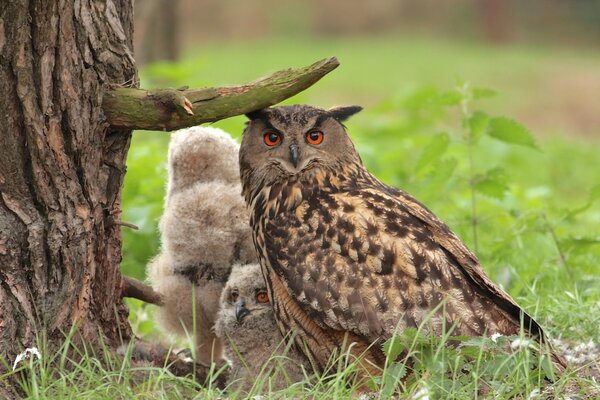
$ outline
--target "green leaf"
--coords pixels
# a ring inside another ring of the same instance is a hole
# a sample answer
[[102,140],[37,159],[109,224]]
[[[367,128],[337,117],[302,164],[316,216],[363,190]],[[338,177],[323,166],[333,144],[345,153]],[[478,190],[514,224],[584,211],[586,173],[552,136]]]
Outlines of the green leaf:
[[570,219],[583,212],[587,211],[600,197],[600,185],[595,185],[590,191],[587,202],[582,206],[571,210],[567,210],[565,218]]
[[506,183],[506,176],[504,170],[500,168],[494,168],[487,171],[484,175],[480,175],[475,178],[475,189],[479,192],[483,194],[500,200],[504,198],[505,194],[508,190],[508,187]]
[[535,149],[538,149],[534,139],[530,131],[523,125],[507,117],[495,117],[490,119],[487,133],[492,137],[505,143],[521,145]]
[[437,105],[447,106],[451,106],[460,104],[463,99],[464,98],[462,94],[455,90],[443,92],[433,98],[432,102]]
[[467,122],[467,127],[469,131],[471,139],[476,142],[483,134],[487,128],[490,119],[488,115],[484,112],[480,111],[475,111],[472,115],[468,117]]
[[600,237],[581,237],[575,238],[571,237],[571,238],[560,240],[560,245],[567,251],[587,251],[592,246],[596,246],[600,245]]
[[495,97],[497,94],[497,92],[491,89],[487,88],[474,88],[472,92],[473,94],[473,98],[475,99],[479,99]]
[[393,336],[385,342],[383,348],[385,354],[389,360],[396,360],[399,355],[403,352],[405,347],[403,342],[399,336]]
[[415,88],[405,88],[405,90],[399,94],[399,96],[394,103],[394,107],[391,111],[395,111],[400,106],[408,109],[415,110],[423,109],[426,106],[430,105],[439,95],[437,90],[431,87],[419,87]]
[[405,377],[407,371],[404,363],[393,363],[386,369],[384,379],[384,383],[381,394],[381,398],[390,398],[393,394],[397,386],[401,379]]
[[433,161],[438,160],[446,151],[448,147],[450,140],[448,134],[444,133],[441,133],[434,135],[432,139],[428,145],[424,148],[422,153],[417,163],[416,170],[421,171],[424,167],[428,165]]
[[449,157],[447,158],[443,158],[433,164],[423,176],[419,178],[422,185],[421,195],[425,197],[438,198],[440,192],[446,190],[451,184],[451,179],[458,165],[457,159]]

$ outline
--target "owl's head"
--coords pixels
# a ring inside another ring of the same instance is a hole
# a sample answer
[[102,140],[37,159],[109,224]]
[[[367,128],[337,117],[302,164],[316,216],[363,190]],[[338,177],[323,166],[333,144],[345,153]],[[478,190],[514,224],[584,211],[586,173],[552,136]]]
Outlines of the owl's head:
[[223,337],[236,335],[238,329],[265,329],[265,323],[273,323],[272,309],[270,303],[265,281],[261,272],[259,264],[233,265],[230,276],[221,294],[220,310],[215,327],[216,334]]
[[248,114],[249,121],[244,133],[240,151],[240,168],[245,195],[250,188],[271,184],[284,179],[296,181],[308,174],[312,174],[317,170],[335,171],[351,163],[360,163],[360,159],[343,125],[343,121],[363,109],[358,106],[338,107],[326,110],[304,105],[294,105],[262,109]]

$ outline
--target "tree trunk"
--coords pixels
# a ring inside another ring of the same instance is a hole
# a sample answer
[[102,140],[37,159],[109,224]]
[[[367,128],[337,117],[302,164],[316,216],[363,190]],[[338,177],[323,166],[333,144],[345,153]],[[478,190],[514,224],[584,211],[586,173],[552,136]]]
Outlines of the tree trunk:
[[489,41],[498,43],[507,41],[510,39],[511,29],[511,11],[512,5],[511,0],[478,0],[479,10],[481,18],[484,38]]
[[0,4],[0,193],[0,356],[11,363],[17,353],[36,344],[36,336],[46,337],[51,351],[76,324],[78,337],[92,343],[104,340],[109,346],[130,338],[131,331],[121,296],[122,279],[118,269],[121,258],[120,203],[126,156],[131,136],[131,130],[109,128],[101,108],[103,93],[111,86],[137,87],[136,69],[132,55],[132,0],[9,0]]
[[136,1],[136,15],[138,15],[137,11],[141,11],[137,20],[140,24],[142,28],[141,43],[140,49],[136,49],[136,58],[142,65],[148,63],[160,61],[176,61],[179,56],[179,23],[178,18],[179,0],[145,0],[138,3]]

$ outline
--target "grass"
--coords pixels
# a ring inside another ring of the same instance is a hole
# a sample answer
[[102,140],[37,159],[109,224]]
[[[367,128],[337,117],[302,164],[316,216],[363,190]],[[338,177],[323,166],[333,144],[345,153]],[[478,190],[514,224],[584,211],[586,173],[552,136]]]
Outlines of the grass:
[[[593,379],[578,377],[575,371],[569,371],[550,385],[546,377],[552,375],[548,359],[543,355],[545,350],[525,337],[468,338],[451,336],[451,329],[441,337],[431,337],[422,333],[427,324],[426,320],[419,329],[408,329],[387,342],[384,349],[388,358],[381,374],[360,382],[355,379],[361,370],[360,364],[346,351],[332,358],[323,375],[315,378],[308,371],[303,381],[293,383],[284,390],[272,390],[269,377],[261,373],[269,368],[255,366],[262,370],[248,392],[239,391],[233,381],[225,391],[187,377],[174,377],[166,364],[164,368],[152,367],[131,359],[134,348],[130,346],[116,355],[105,347],[95,350],[73,343],[73,332],[65,340],[60,349],[49,356],[43,340],[39,341],[41,358],[32,357],[18,364],[14,373],[26,398],[37,399],[204,399],[282,398],[308,399],[317,398],[354,398],[366,394],[372,398],[427,399],[431,398],[456,399],[487,398],[501,399],[524,398],[537,398],[542,392],[548,398],[575,397],[579,394],[598,395],[600,388]],[[269,361],[276,373],[284,373],[278,369],[279,362],[274,359]],[[214,369],[211,374],[213,379],[222,371]],[[449,340],[460,345],[451,348],[447,344]]]
[[[316,86],[290,100],[328,107],[335,104],[363,103],[369,107],[348,122],[348,130],[368,168],[379,178],[414,195],[441,217],[476,252],[489,275],[504,288],[555,337],[574,342],[600,341],[600,273],[600,174],[599,139],[577,134],[578,121],[565,119],[567,131],[538,123],[533,134],[521,124],[500,116],[521,114],[522,107],[547,100],[534,96],[556,66],[549,62],[561,58],[561,66],[575,72],[586,70],[599,61],[599,57],[568,49],[494,48],[482,45],[388,38],[366,38],[349,41],[288,39],[228,45],[209,45],[178,63],[149,66],[141,73],[146,86],[212,85],[241,83],[282,67],[305,65],[320,57],[338,55],[343,65]],[[422,338],[418,332],[407,331],[400,339],[403,349],[417,357],[416,373],[407,381],[403,364],[390,363],[381,378],[373,382],[373,390],[387,395],[401,389],[401,399],[426,393],[430,398],[475,398],[483,380],[499,398],[527,397],[541,386],[540,374],[530,367],[539,362],[535,349],[527,346],[505,355],[491,339],[474,340],[455,350],[444,345],[445,339]],[[191,379],[175,377],[163,368],[148,368],[107,354],[93,355],[83,349],[66,358],[64,351],[21,363],[23,388],[30,398],[113,398],[219,398],[225,395],[217,389],[203,389]],[[162,212],[168,134],[137,131],[132,142],[123,197],[124,219],[141,227],[139,231],[124,230],[123,272],[143,279],[146,261],[159,250],[157,223]],[[356,366],[342,356],[333,363],[329,378],[292,385],[288,390],[268,394],[268,398],[344,398],[357,394],[357,386],[346,384]],[[149,307],[130,301],[132,325],[143,337],[158,336]],[[598,390],[597,382],[568,373],[554,385],[558,394],[577,386],[582,393]],[[215,124],[239,137],[243,128],[243,116]],[[489,87],[499,90],[498,96],[476,88]],[[254,386],[269,388],[265,376]],[[504,346],[517,338],[504,338]],[[469,78],[470,86],[456,77]],[[72,345],[66,340],[63,349]]]

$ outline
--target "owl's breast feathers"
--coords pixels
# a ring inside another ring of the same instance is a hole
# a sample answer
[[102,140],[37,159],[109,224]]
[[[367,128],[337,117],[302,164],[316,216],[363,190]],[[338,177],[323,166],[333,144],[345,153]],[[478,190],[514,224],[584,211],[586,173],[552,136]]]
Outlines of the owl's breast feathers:
[[[352,179],[332,175],[314,174],[312,182],[282,182],[263,188],[251,202],[251,223],[264,274],[272,297],[280,328],[285,331],[296,328],[305,341],[339,347],[338,339],[346,333],[368,345],[375,342],[381,343],[396,332],[423,324],[425,331],[438,334],[452,330],[452,335],[519,334],[521,322],[530,333],[543,339],[543,333],[539,325],[516,304],[509,295],[493,284],[485,274],[475,257],[453,232],[424,206],[402,191],[383,184],[364,170]],[[310,332],[317,332],[315,339],[307,338],[305,324],[310,324]],[[371,351],[380,352],[377,344]]]

